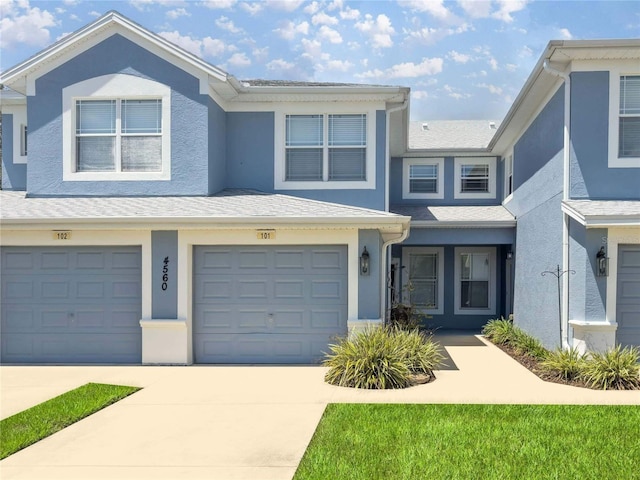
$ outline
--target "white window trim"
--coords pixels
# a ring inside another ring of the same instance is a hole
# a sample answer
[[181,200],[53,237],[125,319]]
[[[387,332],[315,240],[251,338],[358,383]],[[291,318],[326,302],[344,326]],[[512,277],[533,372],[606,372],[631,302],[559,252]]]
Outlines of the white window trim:
[[23,155],[24,151],[23,136],[23,128],[27,126],[27,110],[26,105],[2,105],[2,113],[8,115],[12,115],[12,126],[13,132],[12,137],[13,147],[12,164],[27,164],[27,155]]
[[[503,173],[504,179],[503,196],[504,194],[504,202],[507,202],[511,200],[513,196],[513,180],[514,168],[515,164],[513,151],[509,151],[504,157],[504,169]],[[509,194],[509,186],[508,167],[509,162],[511,165],[511,174],[512,186],[512,190]]]
[[[274,189],[279,190],[292,190],[369,189],[376,189],[376,109],[364,110],[355,106],[351,107],[340,105],[335,106],[319,105],[315,109],[309,106],[292,106],[285,109],[280,109],[275,112],[275,118],[274,133],[275,137],[274,146]],[[366,173],[366,180],[362,181],[286,181],[286,167],[285,124],[287,115],[300,115],[302,114],[326,115],[331,114],[366,114],[367,118]]]
[[[405,158],[403,161],[403,199],[444,199],[444,158]],[[433,193],[416,193],[410,192],[410,167],[413,165],[436,165],[438,170],[437,185],[437,192]]]
[[[496,157],[456,157],[454,161],[454,199],[496,199]],[[486,164],[489,168],[489,178],[488,185],[489,191],[480,193],[474,192],[461,192],[461,168],[463,164]]]
[[[455,256],[454,279],[455,284],[454,295],[454,315],[495,315],[496,309],[497,279],[496,274],[496,247],[455,247]],[[489,304],[488,308],[478,309],[469,309],[460,307],[461,293],[461,267],[460,256],[465,253],[485,253],[489,254],[490,277],[488,283],[488,298]]]
[[609,145],[608,168],[640,168],[640,157],[626,157],[622,158],[618,157],[619,145],[619,119],[620,97],[620,76],[640,76],[640,72],[636,66],[634,71],[633,68],[611,68],[609,80]]
[[[63,181],[130,181],[171,180],[171,90],[169,86],[147,79],[135,76],[122,74],[114,74],[89,79],[67,87],[63,89]],[[76,172],[75,116],[76,112],[75,104],[77,100],[122,99],[158,99],[162,99],[162,159],[160,172]]]
[[401,293],[402,301],[406,303],[410,301],[409,294],[406,288],[409,282],[410,276],[410,254],[431,254],[436,253],[438,258],[437,273],[438,287],[437,296],[438,308],[418,308],[421,312],[434,315],[442,315],[444,312],[444,247],[405,247],[402,251],[402,265],[406,268],[402,268],[402,291]]

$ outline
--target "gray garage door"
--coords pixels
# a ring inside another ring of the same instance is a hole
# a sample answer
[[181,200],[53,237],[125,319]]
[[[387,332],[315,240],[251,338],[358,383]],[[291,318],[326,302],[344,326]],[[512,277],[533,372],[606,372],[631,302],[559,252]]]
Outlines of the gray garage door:
[[269,247],[199,246],[194,248],[194,354],[196,363],[313,363],[319,361],[329,342],[337,335],[345,335],[347,330],[347,246],[291,246]]
[[617,307],[616,320],[618,324],[617,335],[617,342],[623,345],[640,346],[640,245],[620,245],[618,253],[617,303]]
[[6,363],[141,363],[141,330],[139,324],[141,316],[141,255],[139,247],[3,247],[1,253],[2,325],[1,359]]

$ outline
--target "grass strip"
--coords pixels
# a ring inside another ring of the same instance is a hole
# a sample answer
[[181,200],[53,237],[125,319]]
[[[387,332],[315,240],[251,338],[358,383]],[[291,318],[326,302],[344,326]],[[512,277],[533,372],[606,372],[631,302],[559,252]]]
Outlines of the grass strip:
[[437,405],[331,404],[327,408],[293,480],[358,479],[374,480],[379,479],[528,479],[640,479],[640,406],[510,405]]
[[84,418],[122,399],[141,389],[134,387],[92,383],[84,385],[0,421],[0,459],[4,459],[10,455],[42,439],[47,437]]

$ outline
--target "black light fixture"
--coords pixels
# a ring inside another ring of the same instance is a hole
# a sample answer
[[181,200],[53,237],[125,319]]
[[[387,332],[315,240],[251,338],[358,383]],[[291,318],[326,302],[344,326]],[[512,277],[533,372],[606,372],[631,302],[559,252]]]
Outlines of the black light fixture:
[[370,256],[367,250],[366,246],[365,246],[362,253],[360,257],[360,274],[364,276],[368,276],[370,273]]
[[600,249],[596,255],[596,272],[597,276],[608,276],[608,267],[609,259],[607,256],[604,245]]

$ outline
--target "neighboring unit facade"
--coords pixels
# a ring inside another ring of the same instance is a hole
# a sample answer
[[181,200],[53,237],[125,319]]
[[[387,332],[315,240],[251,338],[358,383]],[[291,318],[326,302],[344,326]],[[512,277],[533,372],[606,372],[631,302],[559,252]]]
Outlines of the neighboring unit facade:
[[[517,323],[550,346],[562,343],[596,350],[614,342],[640,345],[640,163],[637,137],[640,64],[639,41],[551,43],[503,123],[489,122],[408,122],[409,89],[402,87],[262,81],[241,82],[112,11],[0,76],[8,90],[1,90],[3,137],[1,211],[2,340],[0,358],[3,363],[315,363],[336,337],[369,324],[381,324],[393,302],[410,302],[426,315],[425,326],[478,330],[488,319],[513,314]],[[555,280],[540,274],[556,266],[576,273],[563,276],[560,320]],[[598,276],[596,255],[604,245],[609,276]],[[618,157],[617,137],[625,144]]]

